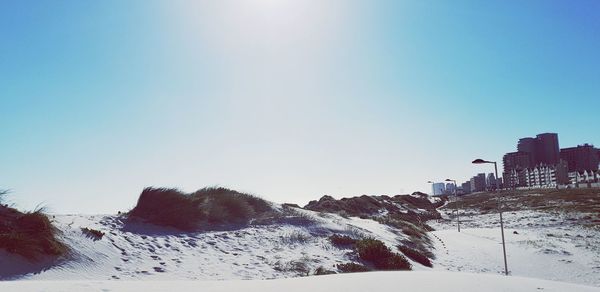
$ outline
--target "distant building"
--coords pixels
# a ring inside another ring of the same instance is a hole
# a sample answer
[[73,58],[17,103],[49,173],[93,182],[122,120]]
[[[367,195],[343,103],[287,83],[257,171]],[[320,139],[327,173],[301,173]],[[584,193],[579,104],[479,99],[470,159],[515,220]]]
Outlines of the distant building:
[[485,191],[486,187],[486,177],[485,173],[481,173],[471,178],[470,183],[470,188],[471,192],[478,192]]
[[528,137],[524,138],[522,138],[518,141],[517,148],[517,152],[526,153],[527,153],[528,163],[524,163],[527,165],[522,165],[521,168],[531,167],[535,165],[537,160],[536,155],[536,138]]
[[455,183],[447,183],[445,187],[446,189],[446,194],[451,195],[455,194],[455,190],[456,188],[454,184]]
[[535,160],[535,165],[542,164],[550,165],[554,165],[558,163],[560,159],[559,150],[560,152],[558,137],[557,133],[544,133],[536,135],[535,148],[535,152],[534,156]]
[[523,187],[527,186],[525,173],[524,169],[511,169],[503,174],[504,182],[504,187],[507,188],[512,188]]
[[559,151],[560,152],[558,137],[557,133],[544,133],[536,135],[536,138],[528,137],[519,139],[517,146],[517,152],[509,153],[505,156],[504,167],[504,171],[521,168],[528,168],[536,166],[540,164],[550,165],[554,165],[558,163],[560,159]]
[[566,164],[562,164],[552,165],[540,165],[534,168],[526,169],[524,170],[525,174],[525,186],[532,188],[550,188],[555,187],[568,183],[568,178],[566,168]]
[[569,177],[566,164],[564,161],[554,165],[549,165],[541,164],[535,167],[517,170],[512,170],[505,174],[504,179],[505,187],[517,187],[540,188],[552,188],[561,185],[565,185],[569,183]]
[[509,170],[522,169],[529,168],[535,165],[531,163],[531,154],[526,152],[512,152],[504,155],[503,159],[504,173],[511,171]]
[[584,144],[576,147],[564,148],[560,150],[560,158],[566,162],[568,167],[568,172],[597,171],[600,159],[598,154],[600,150],[595,148],[594,149],[594,145]]
[[470,181],[468,181],[461,184],[461,185],[463,192],[463,194],[470,194],[471,192],[471,185]]
[[[497,185],[497,181],[495,177],[494,173],[489,173],[486,180],[486,187],[488,190],[492,190],[496,189]],[[499,187],[499,182],[498,185]]]
[[568,183],[568,172],[561,163],[561,151],[559,147],[558,135],[555,133],[543,133],[532,137],[527,137],[519,139],[517,146],[518,151],[505,154],[503,158],[503,174],[504,182],[503,187],[507,188],[522,187],[546,187],[563,182]]
[[439,196],[445,194],[446,190],[445,189],[445,184],[443,183],[433,183],[432,186],[432,194],[435,196]]

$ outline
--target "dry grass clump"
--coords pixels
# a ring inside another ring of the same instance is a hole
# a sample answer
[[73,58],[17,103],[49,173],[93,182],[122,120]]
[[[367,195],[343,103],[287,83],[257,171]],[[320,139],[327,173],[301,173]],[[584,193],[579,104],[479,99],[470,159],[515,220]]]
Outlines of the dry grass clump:
[[348,273],[363,272],[367,272],[372,270],[368,268],[368,267],[361,264],[353,263],[354,262],[351,262],[343,264],[338,264],[337,266],[338,270],[342,273]]
[[329,270],[321,266],[314,271],[314,275],[323,275],[336,274],[336,272],[331,270]]
[[82,228],[81,227],[82,233],[96,241],[102,239],[105,234],[105,233],[98,230],[85,227],[86,228]]
[[354,246],[354,245],[357,241],[357,240],[347,235],[342,235],[334,234],[329,237],[329,239],[334,246],[341,247],[345,247]]
[[68,248],[56,238],[58,231],[51,223],[43,208],[39,208],[31,212],[23,213],[15,209],[4,206],[0,206],[0,248],[6,250],[11,253],[18,254],[30,260],[35,260],[44,256],[58,256],[66,254]]
[[504,190],[496,192],[484,192],[461,196],[459,200],[447,204],[444,208],[453,209],[467,209],[478,210],[484,212],[497,212],[498,208],[498,199],[501,199],[503,211],[533,210],[548,211],[561,211],[581,213],[596,214],[600,213],[600,189],[596,188],[579,189],[575,188],[573,189],[542,189],[520,190]]
[[397,247],[404,255],[412,260],[421,264],[428,267],[433,267],[433,266],[430,260],[427,256],[415,249],[402,245]]
[[270,204],[261,198],[224,188],[204,188],[188,195],[176,189],[160,188],[147,188],[141,193],[136,206],[128,213],[131,218],[140,218],[146,221],[157,225],[168,226],[183,230],[193,230],[226,224],[246,224],[251,220],[272,210]]
[[401,255],[392,252],[382,241],[370,238],[358,240],[355,245],[358,255],[361,260],[369,262],[377,269],[382,270],[411,270],[411,264]]

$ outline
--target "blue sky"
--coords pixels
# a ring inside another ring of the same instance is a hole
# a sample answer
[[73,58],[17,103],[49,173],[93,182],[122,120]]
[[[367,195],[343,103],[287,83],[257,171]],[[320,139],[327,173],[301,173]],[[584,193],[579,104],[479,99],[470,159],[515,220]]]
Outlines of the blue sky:
[[221,185],[257,194],[274,201],[303,203],[324,195],[396,194],[428,189],[427,180],[441,180],[448,177],[463,180],[487,168],[468,163],[476,156],[496,161],[515,147],[518,138],[544,132],[558,132],[561,146],[571,146],[585,142],[599,144],[600,70],[600,1],[409,1],[225,0],[221,1],[1,1],[0,12],[0,187],[13,190],[9,200],[26,209],[44,202],[53,212],[110,212],[131,209],[144,186],[166,186],[191,191],[204,186]]

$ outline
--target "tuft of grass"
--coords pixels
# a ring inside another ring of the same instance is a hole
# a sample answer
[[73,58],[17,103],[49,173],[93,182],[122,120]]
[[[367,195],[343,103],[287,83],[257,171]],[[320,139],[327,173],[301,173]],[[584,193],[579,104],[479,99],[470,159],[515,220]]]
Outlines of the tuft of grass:
[[309,276],[310,274],[310,270],[306,262],[306,259],[303,259],[299,260],[294,260],[286,262],[284,262],[278,261],[273,264],[273,269],[280,272],[291,273],[293,273],[299,276]]
[[147,188],[141,193],[136,206],[128,213],[131,218],[140,218],[146,221],[157,225],[168,226],[183,230],[190,231],[213,226],[227,224],[247,224],[253,219],[272,210],[270,204],[261,198],[220,187],[202,189],[190,194],[186,194],[176,189],[160,188]]
[[0,190],[0,202],[1,204],[4,200],[5,195],[9,193],[9,191],[7,190]]
[[322,266],[320,266],[315,270],[314,275],[322,275],[337,274],[335,273],[337,272],[326,269]]
[[81,228],[82,232],[82,233],[96,241],[99,240],[101,240],[105,234],[105,233],[98,230],[85,227],[86,228]]
[[44,212],[44,208],[36,208],[33,212],[24,213],[12,208],[0,206],[0,247],[11,253],[18,254],[30,260],[35,260],[44,256],[58,256],[66,254],[68,248],[56,238],[58,231],[52,224],[48,217]]
[[129,213],[129,217],[136,217],[144,219],[148,222],[158,225],[169,226],[185,230],[191,230],[196,228],[199,221],[207,216],[198,208],[199,203],[192,197],[182,193],[176,189],[160,188],[145,188],[140,195],[136,206]]
[[349,273],[362,272],[366,272],[371,271],[368,267],[361,264],[353,263],[354,262],[351,262],[343,264],[338,264],[337,266],[338,270],[342,273]]
[[344,247],[353,246],[357,241],[357,240],[347,235],[342,235],[334,234],[329,237],[329,239],[334,246],[340,247]]
[[411,266],[407,259],[400,255],[392,252],[382,241],[371,238],[358,240],[355,245],[358,255],[361,260],[372,263],[374,267],[380,270],[410,270]]
[[308,243],[311,239],[310,235],[308,235],[302,232],[297,231],[293,231],[293,232],[281,236],[281,242],[284,244],[289,244],[287,245],[294,244],[304,244]]
[[433,267],[433,266],[429,258],[415,249],[402,245],[397,247],[404,255],[412,260],[421,264],[428,267]]

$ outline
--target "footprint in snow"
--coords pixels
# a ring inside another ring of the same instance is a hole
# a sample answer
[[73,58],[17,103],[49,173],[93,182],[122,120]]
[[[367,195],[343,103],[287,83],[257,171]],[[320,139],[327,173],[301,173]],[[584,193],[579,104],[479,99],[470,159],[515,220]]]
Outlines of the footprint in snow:
[[161,273],[165,272],[166,270],[164,268],[160,267],[153,267],[154,271]]

